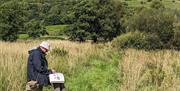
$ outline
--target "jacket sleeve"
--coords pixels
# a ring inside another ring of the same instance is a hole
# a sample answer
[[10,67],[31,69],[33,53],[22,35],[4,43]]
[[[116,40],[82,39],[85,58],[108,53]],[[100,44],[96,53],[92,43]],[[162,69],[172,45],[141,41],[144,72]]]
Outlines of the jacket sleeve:
[[27,76],[28,74],[28,81],[33,80],[35,80],[35,75],[34,77],[32,66],[33,68],[32,64],[32,60],[31,62],[32,58],[32,54],[30,54],[28,58],[28,67],[27,65],[28,69],[27,72],[28,70]]
[[33,64],[36,71],[40,73],[48,74],[52,71],[46,68],[41,65],[41,54],[37,52],[35,52],[33,56]]

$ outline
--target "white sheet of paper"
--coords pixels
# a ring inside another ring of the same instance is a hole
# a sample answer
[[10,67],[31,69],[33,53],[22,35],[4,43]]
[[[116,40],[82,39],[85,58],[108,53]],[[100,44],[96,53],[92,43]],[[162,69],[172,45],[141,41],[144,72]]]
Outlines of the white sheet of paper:
[[50,74],[49,77],[50,83],[64,83],[65,79],[64,80],[64,75],[61,73],[53,73],[55,74]]

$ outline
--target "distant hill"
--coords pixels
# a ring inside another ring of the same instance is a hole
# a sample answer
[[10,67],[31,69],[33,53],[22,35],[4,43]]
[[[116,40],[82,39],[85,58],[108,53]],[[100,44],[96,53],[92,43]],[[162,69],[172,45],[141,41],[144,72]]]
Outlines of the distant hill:
[[[121,1],[127,3],[129,7],[139,7],[143,6],[148,7],[150,5],[151,1],[154,1],[152,0],[123,0]],[[180,10],[180,0],[161,0],[162,2],[165,6],[165,7],[173,9],[177,9]]]

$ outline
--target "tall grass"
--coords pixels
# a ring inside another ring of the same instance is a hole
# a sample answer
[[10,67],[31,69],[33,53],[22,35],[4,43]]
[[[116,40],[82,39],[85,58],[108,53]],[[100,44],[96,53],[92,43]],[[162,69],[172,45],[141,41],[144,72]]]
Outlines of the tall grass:
[[154,51],[149,52],[140,50],[142,51],[130,49],[128,50],[126,50],[123,56],[122,66],[123,72],[123,82],[121,85],[121,90],[124,91],[180,91],[180,73],[179,75],[180,67],[180,52],[172,51],[173,50]]
[[[180,91],[180,52],[169,50],[156,51],[152,51],[146,52],[148,51],[130,49],[123,51],[117,51],[112,48],[109,44],[102,44],[80,43],[72,42],[68,41],[50,40],[51,48],[52,50],[48,53],[47,58],[49,63],[49,67],[55,69],[59,72],[64,73],[66,81],[65,85],[69,91]],[[12,43],[6,42],[0,42],[0,91],[24,91],[26,82],[26,69],[28,53],[27,51],[33,47],[38,45],[41,41],[34,40],[36,41],[21,41]],[[44,91],[52,91],[52,87],[44,87]]]
[[[69,91],[92,91],[93,88],[94,90],[95,91],[108,91],[111,89],[115,90],[113,91],[118,91],[118,81],[116,80],[118,75],[118,65],[114,66],[116,62],[117,63],[118,63],[119,57],[116,52],[112,52],[108,53],[108,51],[111,51],[108,45],[105,49],[103,44],[93,45],[90,43],[80,43],[65,41],[52,40],[48,42],[52,45],[51,49],[53,49],[47,54],[47,58],[49,63],[49,67],[57,70],[57,72],[61,72],[64,73],[66,81],[66,86]],[[28,53],[28,50],[35,46],[36,46],[42,41],[21,41],[12,43],[6,42],[0,42],[0,67],[1,71],[0,72],[0,91],[24,91],[26,82],[26,69]],[[45,87],[44,90],[47,91],[52,91],[52,87]],[[113,74],[114,76],[111,75]]]

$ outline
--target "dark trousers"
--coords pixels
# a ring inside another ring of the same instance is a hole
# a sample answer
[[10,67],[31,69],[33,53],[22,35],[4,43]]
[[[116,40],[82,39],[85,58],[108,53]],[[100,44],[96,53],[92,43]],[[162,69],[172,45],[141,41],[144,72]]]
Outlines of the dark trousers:
[[54,90],[55,91],[66,91],[64,84],[65,83],[55,83],[53,84]]

